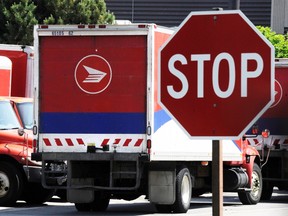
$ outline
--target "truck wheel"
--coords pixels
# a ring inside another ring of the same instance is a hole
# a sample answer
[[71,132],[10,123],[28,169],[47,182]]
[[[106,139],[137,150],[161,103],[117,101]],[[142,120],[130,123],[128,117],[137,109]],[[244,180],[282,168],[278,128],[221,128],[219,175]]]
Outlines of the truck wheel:
[[192,192],[192,182],[189,170],[186,168],[182,168],[178,173],[176,179],[176,199],[174,204],[173,205],[172,209],[174,213],[186,213],[190,207],[190,204]]
[[75,203],[75,209],[76,207],[77,211],[82,212],[88,212],[92,210],[91,205],[91,203]]
[[27,183],[25,186],[24,196],[24,200],[29,204],[42,204],[46,202],[52,198],[55,193],[55,190],[50,189],[46,189],[40,184],[42,183]]
[[155,204],[155,206],[156,210],[160,213],[171,213],[172,211],[172,205],[165,205],[159,204]]
[[272,196],[273,190],[273,185],[266,182],[263,182],[262,192],[261,196],[261,200],[270,200]]
[[257,204],[260,200],[262,192],[262,177],[261,170],[258,165],[254,163],[253,167],[252,180],[252,190],[248,192],[238,192],[238,196],[240,200],[242,203],[243,204],[251,205],[252,204]]
[[188,210],[190,206],[191,196],[192,187],[192,183],[190,173],[188,169],[187,168],[183,168],[177,173],[176,180],[176,198],[174,204],[170,205],[155,204],[155,206],[158,212],[163,213],[171,213],[169,212],[178,213],[186,213]]
[[76,209],[80,212],[94,211],[95,212],[105,211],[107,208],[109,204],[110,200],[110,195],[104,194],[100,192],[95,192],[94,201],[91,203],[75,203],[75,205]]
[[14,205],[21,195],[22,194],[23,184],[23,180],[22,175],[18,169],[13,165],[9,163],[5,162],[1,162],[0,165],[0,205],[3,206],[9,206]]

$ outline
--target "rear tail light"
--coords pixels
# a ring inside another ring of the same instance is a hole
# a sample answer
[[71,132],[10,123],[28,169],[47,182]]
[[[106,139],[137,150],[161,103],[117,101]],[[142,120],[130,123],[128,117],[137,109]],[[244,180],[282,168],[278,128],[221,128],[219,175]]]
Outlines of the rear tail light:
[[259,131],[258,130],[258,125],[253,125],[252,128],[252,133],[253,135],[257,135]]
[[270,131],[268,129],[264,129],[266,130],[262,131],[262,137],[267,138],[270,136]]
[[207,161],[201,161],[201,165],[204,166],[208,166],[209,164],[209,162]]
[[84,27],[85,29],[85,25],[83,24],[79,24],[78,27],[79,28],[83,29]]
[[40,25],[39,28],[44,29],[48,29],[48,25]]
[[152,145],[152,143],[150,139],[148,139],[147,142],[147,150],[148,154],[150,154]]
[[90,24],[89,23],[88,28],[95,28],[97,26],[94,24]]
[[139,23],[138,28],[146,28],[146,25],[144,24],[140,24]]
[[37,153],[37,140],[35,139],[33,139],[32,145],[33,153]]

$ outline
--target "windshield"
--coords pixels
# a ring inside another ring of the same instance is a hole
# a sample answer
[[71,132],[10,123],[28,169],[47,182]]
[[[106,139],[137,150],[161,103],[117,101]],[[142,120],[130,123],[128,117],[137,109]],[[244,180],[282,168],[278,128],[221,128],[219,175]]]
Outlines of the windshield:
[[23,123],[24,128],[27,129],[32,129],[33,125],[33,103],[31,102],[26,102],[24,103],[17,103],[17,106],[20,117]]
[[12,106],[9,101],[0,101],[0,130],[2,130],[15,129],[20,128],[20,124],[16,115],[12,107]]

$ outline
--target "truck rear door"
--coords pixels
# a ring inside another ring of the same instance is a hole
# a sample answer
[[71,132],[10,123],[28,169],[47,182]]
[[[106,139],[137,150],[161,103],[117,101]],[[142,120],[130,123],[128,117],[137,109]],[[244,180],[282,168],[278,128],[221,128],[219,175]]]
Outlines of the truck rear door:
[[146,151],[145,141],[146,123],[147,49],[147,30],[126,30],[114,32],[113,29],[77,29],[64,27],[57,29],[38,29],[38,37],[35,48],[37,59],[36,73],[38,70],[38,98],[36,102],[39,115],[38,127],[39,131],[39,152],[86,152],[88,145],[95,145],[99,152],[105,146],[110,145],[110,151],[125,152],[141,152]]

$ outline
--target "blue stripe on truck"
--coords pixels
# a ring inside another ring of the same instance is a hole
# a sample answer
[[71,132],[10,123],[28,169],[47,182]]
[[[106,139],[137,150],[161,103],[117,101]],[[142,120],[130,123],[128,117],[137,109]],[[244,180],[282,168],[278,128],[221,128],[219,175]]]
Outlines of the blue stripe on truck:
[[[268,129],[270,130],[270,134],[277,135],[287,135],[288,133],[288,118],[285,116],[277,118],[276,117],[270,118],[261,117],[256,123],[258,126],[259,133],[261,133],[263,130]],[[250,129],[247,134],[251,134],[252,133],[251,129]]]
[[41,112],[40,117],[41,121],[40,122],[39,132],[42,133],[104,133],[142,134],[146,133],[146,113],[53,113],[48,112],[46,113]]

